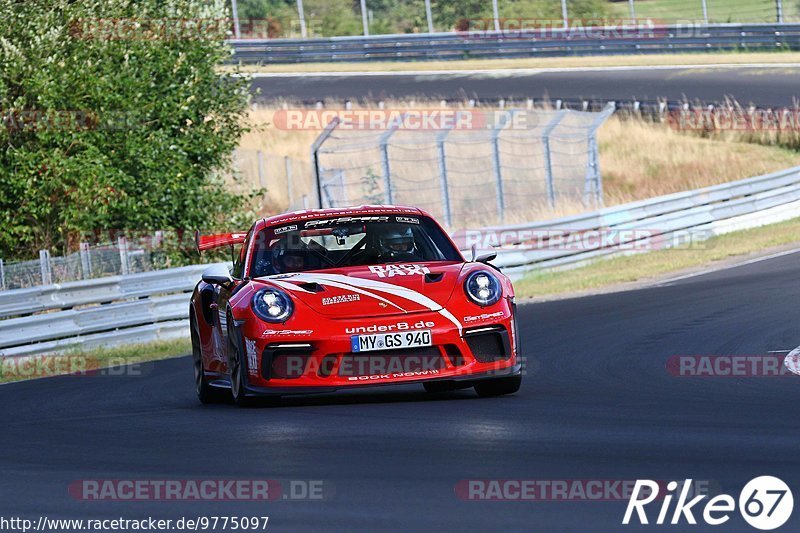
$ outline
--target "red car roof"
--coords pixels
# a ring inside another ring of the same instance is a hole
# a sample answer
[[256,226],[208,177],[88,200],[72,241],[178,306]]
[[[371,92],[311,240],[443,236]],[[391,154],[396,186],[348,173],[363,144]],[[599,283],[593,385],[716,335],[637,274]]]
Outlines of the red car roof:
[[402,206],[382,205],[361,205],[361,206],[338,208],[314,209],[295,211],[266,218],[263,221],[265,226],[315,219],[339,216],[362,215],[403,214],[422,216],[430,216],[425,212],[418,208]]

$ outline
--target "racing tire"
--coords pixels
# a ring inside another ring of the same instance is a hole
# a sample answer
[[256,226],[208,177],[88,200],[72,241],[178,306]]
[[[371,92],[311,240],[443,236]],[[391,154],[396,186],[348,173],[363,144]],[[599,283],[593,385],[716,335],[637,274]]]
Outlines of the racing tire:
[[195,383],[195,388],[199,401],[203,404],[219,403],[225,399],[223,391],[212,386],[208,383],[203,366],[202,358],[202,354],[196,322],[192,313],[190,320],[190,332]]
[[252,398],[246,395],[246,389],[244,381],[246,381],[246,370],[243,358],[244,356],[240,348],[236,330],[232,326],[233,318],[229,313],[228,317],[227,336],[227,347],[230,372],[231,390],[231,395],[235,404],[241,407],[246,407],[252,405]]
[[491,397],[516,393],[519,389],[521,385],[521,375],[497,378],[478,381],[473,385],[479,397]]

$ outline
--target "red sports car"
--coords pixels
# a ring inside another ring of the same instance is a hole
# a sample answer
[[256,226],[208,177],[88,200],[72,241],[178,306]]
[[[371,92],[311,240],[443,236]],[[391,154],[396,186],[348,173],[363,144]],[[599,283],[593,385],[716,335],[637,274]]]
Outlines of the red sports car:
[[231,394],[237,404],[247,404],[253,397],[313,393],[377,385],[421,383],[430,393],[472,387],[483,397],[517,392],[522,379],[513,289],[509,279],[488,263],[494,254],[466,261],[445,231],[424,210],[392,206],[363,206],[351,208],[297,211],[257,221],[248,232],[197,237],[199,250],[242,244],[230,271],[221,264],[207,268],[192,295],[190,309],[191,334],[197,393],[201,402],[215,401]]

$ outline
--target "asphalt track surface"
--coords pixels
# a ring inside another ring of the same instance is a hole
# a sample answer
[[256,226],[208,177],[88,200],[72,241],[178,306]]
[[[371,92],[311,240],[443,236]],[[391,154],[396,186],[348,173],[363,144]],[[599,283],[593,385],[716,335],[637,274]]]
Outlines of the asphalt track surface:
[[[417,385],[284,400],[281,406],[243,409],[230,405],[201,406],[194,397],[190,358],[156,362],[140,377],[65,377],[0,386],[0,516],[125,518],[225,515],[269,515],[271,531],[621,531],[639,529],[620,526],[626,503],[621,501],[496,502],[461,501],[453,492],[457,481],[467,479],[703,479],[736,498],[747,480],[763,474],[779,476],[800,496],[800,432],[797,415],[800,378],[675,378],[665,371],[665,360],[675,354],[765,354],[768,350],[794,349],[800,342],[800,253],[641,290],[520,306],[523,346],[529,358],[528,374],[518,395],[481,400],[470,390],[430,397]],[[252,478],[322,480],[336,493],[323,501],[229,502],[85,502],[68,496],[67,486],[77,479],[139,479]],[[736,512],[718,531],[753,531]],[[797,508],[784,530],[798,530],[800,512]]]
[[307,102],[322,100],[383,100],[395,98],[409,98],[458,100],[473,99],[494,101],[503,98],[516,100],[548,98],[552,99],[604,101],[635,100],[655,102],[659,100],[720,103],[730,96],[743,105],[772,106],[791,106],[800,94],[800,68],[775,66],[769,67],[712,68],[693,69],[682,67],[666,69],[590,70],[526,73],[465,73],[396,75],[365,75],[347,76],[328,74],[319,76],[275,77],[261,77],[253,79],[252,88],[258,90],[254,100],[262,102],[278,99]]

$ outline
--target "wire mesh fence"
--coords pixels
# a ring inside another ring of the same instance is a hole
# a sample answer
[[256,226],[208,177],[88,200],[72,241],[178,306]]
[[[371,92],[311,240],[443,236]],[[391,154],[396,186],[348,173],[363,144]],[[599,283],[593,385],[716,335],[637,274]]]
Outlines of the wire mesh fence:
[[[612,25],[633,21],[662,24],[768,23],[800,22],[800,6],[796,0],[613,0],[609,2],[590,3],[583,0],[543,0],[535,2],[521,2],[517,0],[498,0],[491,2],[441,4],[415,0],[391,4],[374,0],[351,4],[352,9],[341,10],[336,17],[320,17],[318,9],[306,0],[291,8],[285,6],[279,9],[266,3],[250,7],[248,15],[231,28],[239,40],[289,38],[318,38],[322,37],[446,32],[482,28],[503,31],[522,22],[528,27],[544,27],[549,26],[570,27]],[[368,17],[361,17],[360,9],[366,9]]]
[[61,283],[117,275],[124,275],[155,270],[172,266],[164,259],[164,251],[120,238],[116,243],[104,243],[93,245],[81,242],[80,251],[63,256],[53,256],[46,250],[40,251],[38,260],[16,261],[4,261],[0,258],[0,290],[6,290]]
[[580,203],[589,208],[602,206],[602,186],[597,154],[596,129],[613,113],[613,106],[599,113],[568,110],[510,110],[498,111],[461,110],[455,120],[425,128],[410,126],[426,123],[419,113],[406,112],[385,128],[363,129],[336,117],[312,146],[312,156],[319,185],[317,203],[323,207],[341,207],[351,205],[380,203],[416,206],[426,210],[452,228],[525,221],[546,208],[553,209],[564,203]]
[[237,148],[234,153],[234,174],[227,182],[231,189],[238,194],[250,193],[255,190],[262,189],[272,205],[291,210],[312,207],[316,199],[310,161],[274,154],[261,150]]

